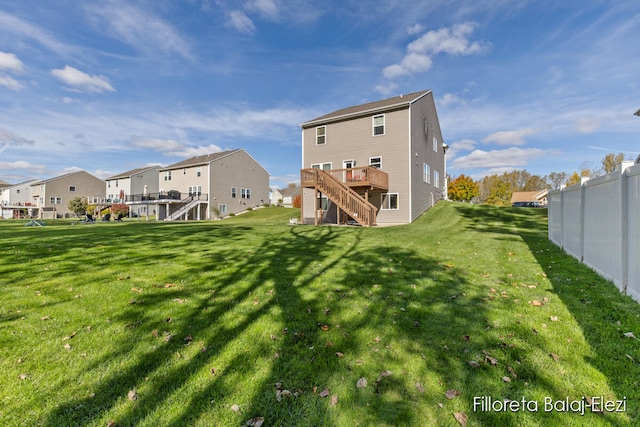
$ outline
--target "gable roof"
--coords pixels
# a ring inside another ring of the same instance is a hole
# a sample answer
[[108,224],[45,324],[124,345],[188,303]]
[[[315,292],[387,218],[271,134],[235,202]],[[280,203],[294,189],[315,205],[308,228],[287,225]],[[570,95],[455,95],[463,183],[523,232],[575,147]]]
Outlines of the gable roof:
[[296,195],[300,192],[301,188],[299,187],[287,187],[287,188],[280,190],[278,190],[280,194],[284,197],[285,196],[290,196],[292,197]]
[[77,171],[65,174],[55,177],[35,182],[30,186],[34,186],[39,185],[49,182],[60,179],[62,179],[73,176],[79,174],[85,174],[90,176],[96,179],[100,179],[82,170],[79,171]]
[[547,189],[542,189],[544,190],[521,192],[512,192],[511,203],[518,202],[526,202],[539,201],[545,197],[549,194]]
[[321,123],[330,122],[365,115],[391,110],[404,108],[408,108],[411,104],[425,95],[431,92],[431,90],[425,90],[423,91],[415,92],[386,99],[340,109],[328,114],[313,119],[300,125],[303,128],[317,125]]
[[153,169],[159,169],[161,165],[156,165],[154,166],[149,166],[135,169],[115,175],[105,179],[105,181],[109,180],[120,179],[130,178],[132,176]]
[[236,150],[225,151],[217,153],[210,154],[198,156],[193,157],[165,167],[159,169],[159,171],[164,171],[194,166],[205,165],[209,164],[212,162],[237,152],[242,151],[242,149],[234,149]]
[[0,188],[10,187],[13,185],[5,181],[0,180]]

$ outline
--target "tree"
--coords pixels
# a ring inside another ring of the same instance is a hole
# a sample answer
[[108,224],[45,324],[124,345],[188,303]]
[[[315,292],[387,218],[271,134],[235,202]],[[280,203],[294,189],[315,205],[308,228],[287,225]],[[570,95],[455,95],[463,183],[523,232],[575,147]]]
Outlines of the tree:
[[623,153],[620,153],[616,155],[612,154],[614,153],[610,153],[605,155],[605,156],[602,160],[602,165],[604,173],[608,174],[615,171],[618,164],[619,164],[623,161],[625,157]]
[[113,204],[111,207],[111,211],[113,215],[117,217],[121,214],[123,215],[121,216],[127,216],[129,213],[129,206],[125,204]]
[[298,194],[293,198],[292,205],[295,208],[301,208],[302,202],[302,194]]
[[569,186],[582,183],[581,182],[581,175],[576,171],[574,171],[569,177],[566,182],[566,185]]
[[551,172],[548,176],[547,178],[549,182],[554,190],[560,189],[561,186],[567,182],[567,174],[564,172]]
[[88,206],[87,200],[81,197],[76,197],[69,201],[67,205],[68,209],[73,212],[79,217],[87,212]]
[[513,192],[512,188],[509,182],[505,180],[501,180],[491,187],[489,191],[489,195],[486,201],[486,203],[497,206],[510,206],[511,201],[511,197]]
[[448,195],[451,200],[469,202],[474,198],[479,196],[480,193],[478,184],[471,178],[464,175],[459,176],[450,183],[447,190]]

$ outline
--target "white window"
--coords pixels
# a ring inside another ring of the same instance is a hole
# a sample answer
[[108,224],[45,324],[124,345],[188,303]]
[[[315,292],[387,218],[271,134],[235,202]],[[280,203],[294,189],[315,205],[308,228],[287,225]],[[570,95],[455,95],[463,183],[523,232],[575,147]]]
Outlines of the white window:
[[76,187],[74,186],[70,186],[69,189],[70,192],[74,192],[76,191]]
[[326,126],[320,126],[316,128],[316,143],[317,145],[321,145],[326,143]]
[[50,197],[50,204],[62,204],[62,198],[60,197]]
[[434,171],[434,186],[437,188],[439,188],[440,184],[439,183],[439,175],[438,171]]
[[425,183],[430,184],[431,182],[430,166],[428,164],[424,163],[423,166],[423,180]]
[[373,135],[375,136],[380,135],[384,135],[385,133],[385,116],[383,115],[378,115],[373,117]]
[[164,181],[168,181],[171,180],[171,171],[169,170],[167,171],[165,171],[164,177]]
[[398,210],[398,193],[387,193],[381,195],[381,209],[384,210]]
[[220,204],[219,206],[218,204],[218,209],[221,214],[226,214],[227,212],[227,205],[225,204]]
[[201,194],[201,186],[189,186],[188,188],[189,196],[200,196]]
[[428,127],[428,122],[425,118],[424,123],[424,130],[425,136],[428,136],[429,126]]
[[377,156],[379,157],[371,157],[369,160],[369,165],[377,169],[381,169],[382,164],[381,159],[381,157]]
[[323,163],[313,164],[312,163],[311,168],[314,168],[324,170],[331,170],[332,166],[332,163],[330,162],[328,163]]
[[115,182],[115,186],[116,188],[119,187],[119,182],[117,179]]
[[434,136],[433,138],[433,151],[436,152],[438,151],[438,141]]
[[242,188],[241,191],[241,198],[246,199],[250,199],[251,195],[251,190],[247,188]]
[[201,166],[197,166],[196,169],[196,176],[199,177],[201,176]]
[[231,196],[232,198],[236,198],[237,196],[237,189],[236,187],[232,187],[231,190]]

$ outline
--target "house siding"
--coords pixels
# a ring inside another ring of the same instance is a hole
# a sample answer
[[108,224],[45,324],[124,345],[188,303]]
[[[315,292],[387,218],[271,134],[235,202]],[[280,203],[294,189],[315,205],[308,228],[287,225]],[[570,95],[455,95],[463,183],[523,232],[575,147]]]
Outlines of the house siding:
[[[411,105],[411,154],[411,191],[412,195],[411,222],[416,219],[436,202],[444,198],[446,186],[445,167],[445,153],[442,146],[443,139],[432,93],[428,93]],[[425,183],[423,177],[423,163],[429,164],[431,178],[430,183]],[[434,176],[436,170],[439,174],[439,188],[435,187]],[[437,138],[437,153],[433,149],[433,137]],[[425,132],[425,119],[427,123],[427,132]]]
[[[39,209],[39,216],[42,218],[48,218],[53,217],[53,212],[45,211],[41,208],[55,208],[55,214],[65,216],[74,214],[67,207],[69,201],[77,197],[97,198],[101,199],[105,197],[105,182],[102,180],[86,172],[82,171],[80,172],[44,181],[35,184],[31,186],[31,194],[34,205],[37,205]],[[61,203],[55,205],[49,202],[51,197],[61,197]],[[75,186],[75,191],[68,191],[71,186]]]

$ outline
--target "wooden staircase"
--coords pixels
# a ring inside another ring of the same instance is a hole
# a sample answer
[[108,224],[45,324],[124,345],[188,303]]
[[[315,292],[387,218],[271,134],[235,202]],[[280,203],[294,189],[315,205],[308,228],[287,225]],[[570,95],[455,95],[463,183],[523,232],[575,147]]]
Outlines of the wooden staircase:
[[301,186],[307,188],[313,188],[321,193],[338,206],[338,208],[363,226],[372,226],[376,225],[376,207],[351,188],[336,178],[328,171],[312,168],[310,169],[301,169]]

